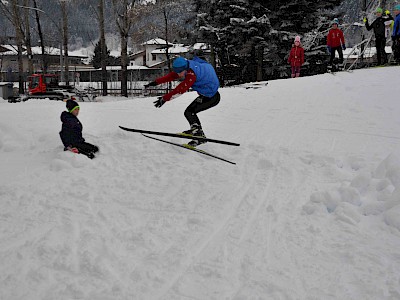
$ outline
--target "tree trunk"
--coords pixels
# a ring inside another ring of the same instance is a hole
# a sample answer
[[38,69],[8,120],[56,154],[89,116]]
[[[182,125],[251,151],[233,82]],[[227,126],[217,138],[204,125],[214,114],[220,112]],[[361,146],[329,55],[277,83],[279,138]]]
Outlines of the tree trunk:
[[102,91],[102,95],[105,96],[108,94],[107,87],[107,72],[106,68],[107,64],[106,58],[107,56],[107,52],[105,38],[104,16],[104,0],[100,0],[99,3],[99,14],[100,34],[101,56],[101,66],[102,72],[101,70]]
[[[168,29],[168,15],[165,7],[164,6],[163,11],[165,26],[165,32],[166,50],[166,54],[168,69],[170,73],[172,71],[171,64],[172,66],[170,59],[168,42],[169,38]],[[168,90],[169,92],[172,88],[172,84],[170,81],[168,84]]]
[[[29,13],[30,13],[29,9],[24,9],[25,32],[25,44],[27,49],[28,61],[28,73],[31,74],[34,72],[33,67],[33,56],[31,44],[31,37],[30,28]],[[24,0],[24,5],[25,7],[29,7],[29,0]]]
[[38,33],[40,39],[40,43],[42,54],[42,71],[43,73],[47,73],[47,69],[48,65],[47,61],[47,57],[45,53],[44,39],[42,31],[40,22],[39,13],[37,9],[37,1],[35,0],[33,0],[33,5],[34,3],[36,21],[37,25]]
[[67,14],[66,1],[64,0],[60,2],[62,13],[62,25],[63,23],[62,29],[63,33],[63,37],[64,63],[65,81],[66,85],[69,85],[69,70],[68,49],[68,19]]
[[127,97],[128,97],[127,80],[127,62],[128,58],[127,51],[127,37],[125,36],[121,36],[121,92],[122,96]]
[[263,46],[256,46],[256,55],[257,69],[256,80],[258,81],[262,81],[263,79],[263,54],[264,50]]
[[23,67],[23,59],[22,55],[23,49],[23,33],[21,27],[20,12],[17,5],[18,5],[16,0],[12,0],[12,13],[13,23],[15,28],[16,34],[16,40],[18,55],[17,53],[18,65],[18,72],[19,92],[20,94],[24,94],[24,80],[23,76],[24,72]]
[[129,32],[132,25],[132,13],[135,0],[133,0],[128,5],[128,0],[119,1],[117,0],[113,0],[112,2],[114,10],[114,14],[116,18],[116,22],[119,30],[121,41],[121,95],[127,97],[128,97],[127,80],[127,74],[128,52],[127,50],[128,46],[128,42]]

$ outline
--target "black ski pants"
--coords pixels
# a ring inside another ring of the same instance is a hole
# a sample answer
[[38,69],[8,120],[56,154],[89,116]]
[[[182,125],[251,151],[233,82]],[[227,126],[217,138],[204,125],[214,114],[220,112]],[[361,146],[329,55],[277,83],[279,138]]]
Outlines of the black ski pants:
[[377,55],[377,61],[378,65],[384,64],[387,63],[387,55],[385,51],[386,39],[383,35],[383,37],[379,36],[376,36],[375,42]]
[[217,105],[220,101],[220,95],[218,91],[213,97],[206,97],[201,95],[196,98],[186,109],[184,113],[184,114],[190,125],[197,123],[197,124],[201,126],[200,120],[196,114],[200,112],[208,109]]
[[81,142],[83,143],[78,143],[72,146],[75,147],[78,149],[79,153],[86,155],[91,153],[95,153],[99,151],[99,148],[96,146],[92,144],[85,142]]
[[338,47],[332,47],[331,50],[330,55],[330,59],[329,64],[332,65],[335,57],[335,51],[338,51],[339,57],[339,62],[342,63],[343,63],[343,54],[342,47],[340,46]]
[[393,57],[396,62],[396,63],[400,63],[400,37],[398,37],[393,39],[392,49],[393,53]]

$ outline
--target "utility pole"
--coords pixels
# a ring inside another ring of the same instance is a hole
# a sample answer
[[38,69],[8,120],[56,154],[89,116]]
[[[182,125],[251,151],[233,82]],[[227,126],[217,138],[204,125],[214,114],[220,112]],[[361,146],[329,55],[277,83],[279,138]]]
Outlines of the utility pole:
[[107,95],[107,72],[106,68],[107,64],[106,57],[108,56],[107,53],[107,49],[105,40],[105,36],[104,15],[104,0],[100,0],[99,3],[99,16],[100,32],[100,36],[101,58],[101,66],[102,72],[101,70],[102,90],[102,95],[105,96]]
[[[362,8],[363,18],[366,17],[367,0],[361,0]],[[361,53],[360,60],[362,64],[364,59],[363,55],[365,46],[364,43],[361,43]],[[362,30],[361,41],[363,42],[365,39],[364,30]]]

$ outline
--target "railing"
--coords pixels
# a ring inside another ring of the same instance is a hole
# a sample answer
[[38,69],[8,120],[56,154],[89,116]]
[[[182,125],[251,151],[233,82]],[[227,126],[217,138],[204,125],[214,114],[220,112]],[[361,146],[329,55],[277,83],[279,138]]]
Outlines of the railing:
[[[135,88],[129,89],[128,87],[128,96],[143,97],[152,97],[161,96],[169,92],[170,90],[166,88],[150,88],[146,89],[140,88]],[[94,95],[94,98],[102,95],[102,89],[90,88],[90,92],[86,89],[81,93],[84,94],[90,94]],[[119,88],[108,88],[107,90],[107,94],[111,96],[116,96],[121,95],[121,89]]]

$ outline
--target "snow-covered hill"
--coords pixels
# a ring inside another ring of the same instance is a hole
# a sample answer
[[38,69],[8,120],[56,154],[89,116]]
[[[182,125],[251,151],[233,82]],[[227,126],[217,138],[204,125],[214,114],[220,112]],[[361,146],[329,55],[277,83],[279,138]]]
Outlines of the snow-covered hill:
[[199,147],[236,162],[235,166],[189,151],[154,141],[137,134],[119,130],[118,125],[153,130],[177,132],[188,128],[182,112],[196,94],[188,93],[156,110],[151,103],[155,98],[122,99],[109,97],[102,102],[81,104],[80,118],[86,139],[102,148],[100,154],[93,160],[63,150],[58,134],[61,126],[59,115],[65,108],[65,103],[45,100],[30,100],[24,103],[11,104],[0,101],[0,299],[15,300],[85,299],[89,300],[150,299],[198,300],[211,299],[400,299],[400,139],[399,66],[268,82],[268,86],[253,84],[221,90],[222,99],[219,106],[199,114],[207,136],[241,143],[240,148],[208,143]]

